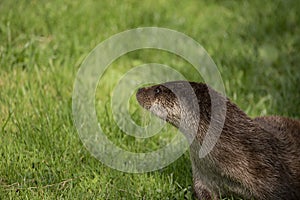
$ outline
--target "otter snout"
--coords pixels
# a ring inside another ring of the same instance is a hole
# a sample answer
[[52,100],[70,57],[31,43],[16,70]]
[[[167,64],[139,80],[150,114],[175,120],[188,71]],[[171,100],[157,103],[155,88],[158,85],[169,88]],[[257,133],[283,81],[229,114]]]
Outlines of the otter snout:
[[138,97],[144,90],[144,88],[139,88],[137,91],[136,96],[138,99]]
[[153,87],[143,87],[145,88],[140,88],[138,89],[136,94],[136,98],[139,104],[144,108],[148,110],[151,108],[153,103],[154,103],[155,99],[153,92]]
[[136,97],[136,98],[138,102],[141,106],[145,108],[145,99],[146,95],[145,92],[145,88],[140,88],[137,90]]
[[137,91],[136,96],[137,101],[141,104],[141,100],[143,91],[144,89],[143,88],[139,88]]

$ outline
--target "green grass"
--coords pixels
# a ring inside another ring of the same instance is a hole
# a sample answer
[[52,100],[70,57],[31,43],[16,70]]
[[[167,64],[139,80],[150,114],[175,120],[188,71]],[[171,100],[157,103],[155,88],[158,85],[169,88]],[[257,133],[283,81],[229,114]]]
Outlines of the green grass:
[[[188,152],[175,162],[162,170],[141,174],[128,174],[110,168],[96,160],[85,148],[79,138],[72,119],[72,94],[75,77],[82,61],[96,45],[114,34],[136,27],[153,26],[165,27],[185,33],[202,44],[214,60],[219,68],[229,97],[251,116],[268,115],[274,114],[300,118],[300,53],[300,5],[298,1],[286,0],[277,0],[262,2],[257,0],[240,2],[236,1],[161,1],[157,3],[137,1],[128,1],[123,3],[115,1],[63,1],[23,1],[8,0],[0,2],[0,153],[2,157],[0,164],[0,199],[175,199],[192,199],[191,186],[192,182],[191,169]],[[155,50],[143,50],[126,55],[114,62],[104,77],[105,82],[99,84],[96,97],[99,122],[103,123],[109,137],[117,144],[132,151],[149,150],[159,148],[161,140],[172,136],[173,129],[169,126],[161,136],[156,136],[148,141],[139,141],[122,133],[116,126],[111,117],[110,108],[104,109],[109,103],[109,96],[118,78],[134,65],[151,62],[166,64],[175,68],[192,81],[201,80],[184,61],[173,55]],[[142,124],[138,105],[132,99],[130,108],[133,118]]]

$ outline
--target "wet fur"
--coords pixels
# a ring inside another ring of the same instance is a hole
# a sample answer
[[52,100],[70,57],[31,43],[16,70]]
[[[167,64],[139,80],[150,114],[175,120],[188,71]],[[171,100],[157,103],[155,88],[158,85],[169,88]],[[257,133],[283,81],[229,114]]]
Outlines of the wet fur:
[[[196,94],[199,106],[199,113],[194,114],[189,103],[189,99],[183,100],[179,106],[178,95],[185,96],[184,91],[187,82],[177,81],[140,89],[137,93],[137,100],[144,108],[150,110],[151,106],[156,105],[168,112],[166,120],[175,126],[179,128],[179,120],[184,117],[187,127],[192,127],[197,129],[197,134],[190,147],[190,154],[192,166],[195,196],[199,199],[219,199],[221,194],[224,196],[236,196],[248,199],[278,200],[283,199],[293,200],[300,199],[300,123],[299,121],[277,116],[265,117],[260,117],[253,119],[249,117],[233,103],[228,99],[216,92],[206,85],[201,83],[189,83]],[[225,123],[220,137],[217,143],[211,152],[204,158],[200,159],[198,155],[204,137],[208,128],[210,120],[219,120],[211,118],[211,105],[210,94],[219,99],[226,102],[226,112]],[[162,118],[159,108],[151,111],[158,116]],[[183,133],[189,138],[189,129],[183,128]],[[174,95],[170,88],[178,93]],[[195,125],[195,121],[200,123]]]

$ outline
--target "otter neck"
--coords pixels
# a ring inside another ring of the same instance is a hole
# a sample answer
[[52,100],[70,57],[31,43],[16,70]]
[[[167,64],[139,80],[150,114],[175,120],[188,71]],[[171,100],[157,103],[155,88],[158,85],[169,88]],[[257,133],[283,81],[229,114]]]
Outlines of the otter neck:
[[[231,137],[235,137],[236,134],[240,134],[242,129],[243,130],[252,131],[256,129],[257,127],[250,117],[249,117],[241,110],[234,104],[227,100],[226,103],[226,107],[221,107],[227,110],[221,113],[223,113],[226,115],[224,116],[216,114],[211,114],[211,112],[207,110],[201,111],[199,117],[200,117],[199,122],[197,129],[197,133],[195,137],[195,139],[199,141],[201,143],[208,132],[209,128],[213,131],[209,133],[217,134],[216,135],[220,133],[224,135],[231,135]],[[194,128],[191,129],[195,129],[195,126]]]

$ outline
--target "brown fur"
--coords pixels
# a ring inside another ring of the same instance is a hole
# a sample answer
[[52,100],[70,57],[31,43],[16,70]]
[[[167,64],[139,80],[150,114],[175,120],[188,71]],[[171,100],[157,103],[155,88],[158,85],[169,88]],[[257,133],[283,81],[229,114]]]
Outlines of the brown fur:
[[[251,119],[247,115],[228,99],[213,90],[205,84],[190,82],[177,81],[140,89],[137,93],[137,100],[144,107],[163,119],[162,108],[167,112],[166,120],[170,123],[177,127],[189,138],[193,129],[197,130],[196,132],[195,139],[191,142],[190,153],[193,172],[193,178],[195,195],[199,199],[218,199],[220,194],[227,196],[238,196],[247,199],[252,199],[275,200],[284,199],[293,200],[300,199],[300,121],[274,116]],[[209,126],[211,120],[221,121],[222,116],[212,116],[211,109],[212,101],[210,96],[220,101],[224,101],[226,105],[226,111],[225,122],[219,139],[211,152],[205,157],[201,159],[198,157],[200,148]],[[193,102],[187,94],[187,87],[186,83],[190,85],[195,93],[199,107],[198,113],[195,113]],[[159,107],[151,109],[154,105]]]

